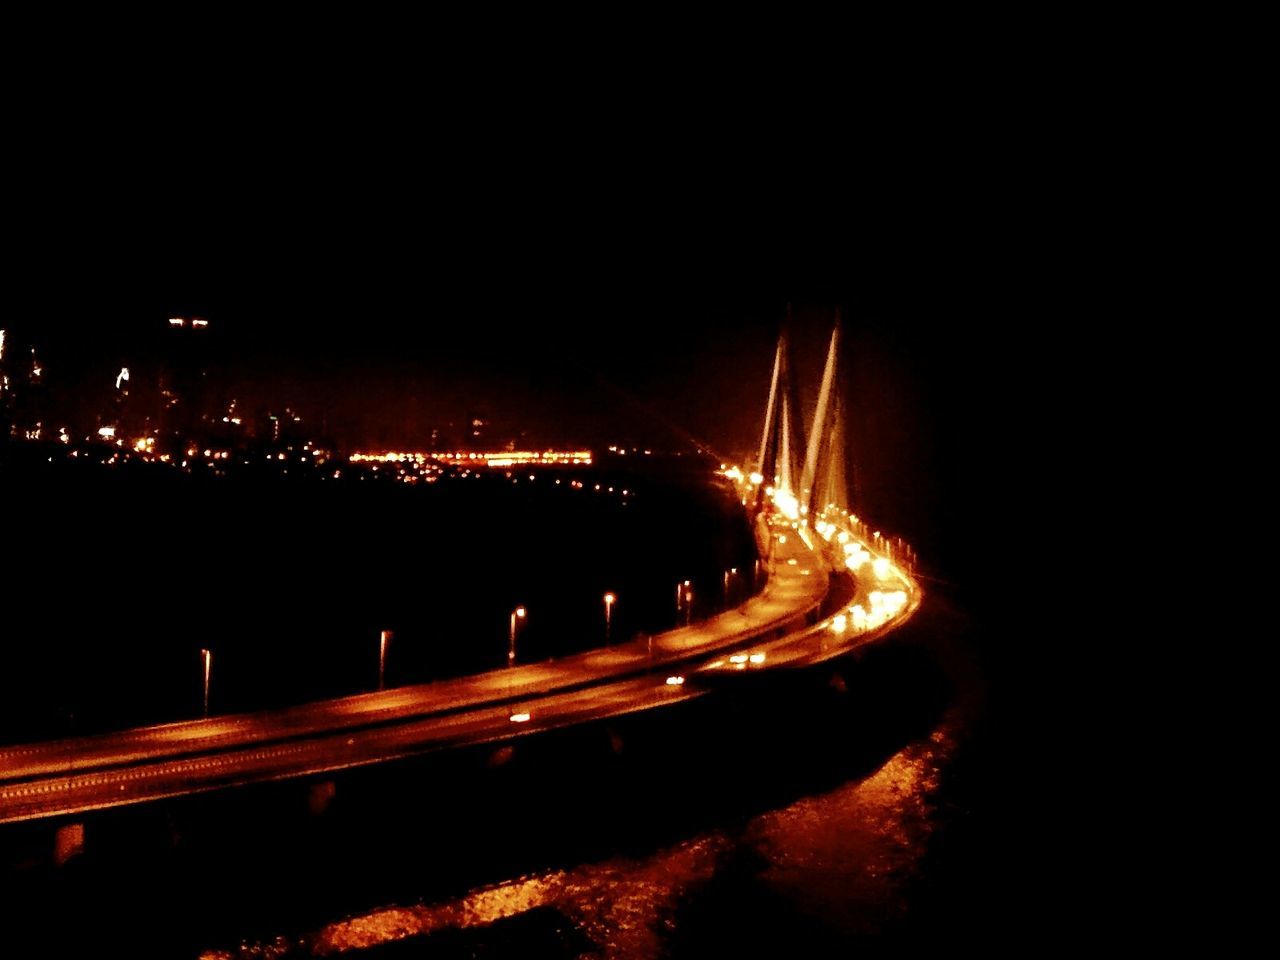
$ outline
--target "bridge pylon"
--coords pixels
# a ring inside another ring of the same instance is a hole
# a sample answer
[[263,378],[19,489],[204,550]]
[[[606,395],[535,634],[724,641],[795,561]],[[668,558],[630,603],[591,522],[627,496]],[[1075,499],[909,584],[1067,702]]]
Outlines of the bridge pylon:
[[[772,487],[775,506],[792,520],[803,520],[831,506],[846,511],[849,507],[846,473],[845,414],[839,365],[841,323],[838,310],[807,441],[786,325],[779,336],[757,463],[762,480],[756,492],[754,511],[757,515],[763,505],[766,487]],[[790,325],[790,306],[786,317]]]
[[[797,495],[804,467],[802,452],[805,448],[803,418],[799,404],[787,327],[783,327],[778,339],[770,390],[756,468],[763,478],[756,492],[754,511],[757,515],[763,506],[766,487],[773,487],[775,504],[786,514],[799,515],[799,499]],[[791,313],[788,304],[787,319],[789,324]]]
[[839,352],[841,329],[840,316],[838,310],[831,337],[809,440],[801,486],[804,503],[803,514],[814,515],[829,506],[846,511],[849,505],[845,468],[846,456],[842,383],[839,373]]

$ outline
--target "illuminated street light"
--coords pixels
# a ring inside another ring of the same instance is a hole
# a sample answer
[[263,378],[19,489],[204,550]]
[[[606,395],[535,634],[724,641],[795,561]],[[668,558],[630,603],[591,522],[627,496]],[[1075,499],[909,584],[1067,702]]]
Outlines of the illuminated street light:
[[211,663],[211,651],[205,647],[200,650],[203,663],[203,716],[207,719],[209,711],[209,698]]
[[[509,668],[514,668],[516,655],[517,622],[526,619],[527,612],[524,606],[517,606],[510,615],[508,663]],[[514,695],[514,681],[513,672],[509,669],[508,696],[511,700]],[[528,713],[522,714],[513,714],[509,717],[512,722],[522,722],[528,720]]]
[[737,575],[737,568],[733,567],[723,573],[723,594],[724,592],[723,602],[726,609],[729,607],[729,591],[731,579]]
[[685,624],[688,625],[690,617],[690,606],[692,599],[691,581],[687,579],[682,582],[677,584],[676,591],[676,602],[677,624],[678,626],[681,612],[685,613]]
[[611,610],[612,606],[616,601],[616,596],[611,592],[606,592],[603,597],[605,613],[606,631],[606,645],[610,644],[611,622]]
[[526,618],[526,609],[522,606],[518,606],[510,615],[508,666],[514,666],[516,657],[516,647],[517,621],[522,620]]
[[383,691],[384,687],[385,669],[386,653],[388,641],[392,638],[392,632],[388,630],[381,630],[380,635],[379,670],[378,679],[378,689]]

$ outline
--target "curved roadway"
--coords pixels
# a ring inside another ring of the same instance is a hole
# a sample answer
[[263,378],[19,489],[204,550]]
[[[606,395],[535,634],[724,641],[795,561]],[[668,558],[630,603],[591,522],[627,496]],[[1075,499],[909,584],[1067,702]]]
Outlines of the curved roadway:
[[275,711],[161,725],[84,738],[0,748],[0,823],[60,816],[252,783],[325,773],[454,746],[473,745],[680,702],[707,693],[713,679],[745,672],[806,665],[839,655],[888,631],[913,613],[921,598],[911,578],[893,568],[881,579],[865,564],[854,594],[837,599],[871,612],[871,590],[901,592],[907,600],[889,616],[854,623],[846,609],[810,627],[834,583],[827,570],[841,558],[818,540],[812,547],[790,525],[775,520],[770,578],[764,591],[739,607],[699,623],[642,640],[591,651],[566,658],[433,683],[312,703]]

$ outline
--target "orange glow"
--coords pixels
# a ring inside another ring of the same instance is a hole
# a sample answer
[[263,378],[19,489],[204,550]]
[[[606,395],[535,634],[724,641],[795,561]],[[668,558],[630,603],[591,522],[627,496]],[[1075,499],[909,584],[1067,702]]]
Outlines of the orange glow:
[[514,612],[516,617],[521,618],[526,618],[526,609],[522,606],[518,606]]
[[606,605],[610,605],[616,602],[616,597],[612,592],[604,594],[604,601]]
[[800,512],[800,505],[798,500],[791,491],[784,489],[775,491],[773,498],[775,505],[783,515],[792,520],[798,519]]
[[666,678],[665,683],[667,685],[676,686],[683,685],[685,681],[684,677],[680,675],[674,675]]
[[509,721],[515,723],[521,723],[529,721],[531,719],[531,715],[527,712],[523,712],[519,713],[510,714]]
[[465,465],[499,468],[528,465],[590,465],[592,461],[591,451],[548,451],[511,451],[489,452],[436,451],[370,453],[360,452],[349,455],[349,460],[354,463],[367,462],[413,462],[421,465],[429,462],[454,466]]

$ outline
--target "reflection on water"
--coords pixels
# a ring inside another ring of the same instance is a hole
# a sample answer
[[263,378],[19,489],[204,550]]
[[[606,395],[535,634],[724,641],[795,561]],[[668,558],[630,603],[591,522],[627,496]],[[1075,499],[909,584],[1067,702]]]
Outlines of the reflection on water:
[[938,796],[956,740],[956,719],[949,715],[930,735],[901,749],[869,776],[756,816],[737,826],[714,829],[639,858],[620,857],[520,878],[439,903],[391,906],[327,925],[298,941],[247,944],[235,950],[207,950],[203,958],[254,958],[337,955],[390,956],[396,942],[414,941],[426,951],[442,936],[467,935],[465,956],[506,941],[514,933],[521,944],[532,947],[529,930],[503,931],[504,924],[535,918],[572,931],[556,940],[561,955],[641,958],[659,955],[698,955],[701,928],[714,929],[713,939],[723,939],[726,924],[753,925],[761,907],[838,938],[874,935],[901,919],[908,906],[907,889],[947,812]]
[[850,933],[872,933],[899,917],[907,903],[902,890],[927,848],[928,841],[938,823],[939,812],[934,799],[954,739],[945,724],[925,740],[900,751],[871,776],[857,784],[847,784],[822,796],[807,798],[758,818],[747,832],[747,840],[769,864],[760,880],[802,910],[828,922],[838,922]]

